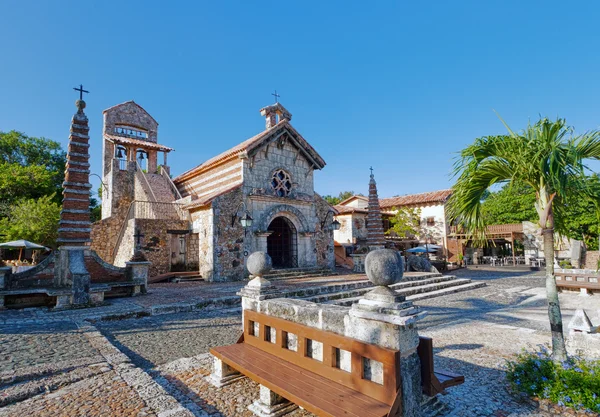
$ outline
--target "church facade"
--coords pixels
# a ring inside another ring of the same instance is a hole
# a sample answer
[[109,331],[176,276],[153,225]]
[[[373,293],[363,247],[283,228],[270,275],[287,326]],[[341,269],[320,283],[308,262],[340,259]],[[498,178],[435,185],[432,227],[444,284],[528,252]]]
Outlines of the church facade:
[[[266,130],[172,179],[166,158],[172,148],[158,144],[158,123],[142,108],[134,102],[127,102],[104,111],[103,219],[93,226],[92,235],[95,248],[107,262],[124,263],[139,246],[153,263],[150,274],[158,275],[177,270],[197,271],[205,279],[213,281],[237,280],[245,277],[245,260],[253,251],[264,251],[270,254],[275,268],[334,268],[334,255],[332,223],[335,212],[314,190],[314,171],[324,169],[325,161],[291,124],[291,114],[279,103],[260,109],[266,121]],[[164,154],[163,165],[157,165],[158,151]]]

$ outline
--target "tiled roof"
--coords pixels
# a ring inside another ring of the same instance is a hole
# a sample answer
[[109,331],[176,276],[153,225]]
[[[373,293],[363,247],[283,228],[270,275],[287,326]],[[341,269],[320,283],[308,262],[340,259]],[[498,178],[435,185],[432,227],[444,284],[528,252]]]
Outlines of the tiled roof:
[[391,208],[401,206],[436,203],[445,203],[452,194],[452,190],[450,189],[436,191],[423,193],[380,199],[380,206],[382,209],[387,208]]
[[185,172],[176,177],[173,181],[176,182],[184,181],[184,180],[221,163],[244,154],[248,154],[258,147],[262,145],[264,139],[268,138],[271,134],[279,129],[284,128],[288,129],[299,143],[305,152],[309,154],[312,159],[317,163],[319,170],[325,166],[325,162],[314,149],[291,125],[287,119],[282,119],[279,123],[224,152]]
[[362,213],[367,214],[368,210],[354,207],[344,206],[337,204],[339,205],[332,206],[339,212],[337,213],[341,215],[345,214],[358,213]]
[[354,195],[344,200],[337,205],[345,205],[351,201],[355,199],[363,200],[364,201],[368,201],[368,197],[360,195]]
[[118,136],[116,135],[104,134],[104,137],[110,141],[117,144],[121,144],[137,146],[143,147],[151,149],[155,149],[161,151],[165,151],[169,152],[174,150],[174,149],[163,145],[143,140]]
[[241,182],[237,182],[226,188],[203,196],[195,200],[188,204],[183,207],[185,209],[191,209],[195,208],[209,205],[216,198],[227,193],[239,188],[242,184]]

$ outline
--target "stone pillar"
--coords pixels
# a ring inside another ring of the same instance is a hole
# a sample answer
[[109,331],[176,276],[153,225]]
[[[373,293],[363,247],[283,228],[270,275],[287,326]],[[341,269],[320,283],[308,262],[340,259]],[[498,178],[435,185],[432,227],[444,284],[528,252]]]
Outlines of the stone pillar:
[[138,295],[139,293],[146,294],[147,292],[147,284],[149,273],[149,268],[152,263],[148,261],[131,261],[125,262],[126,270],[127,268],[126,275],[130,281],[139,282],[138,286],[134,287],[132,295]]
[[244,377],[246,377],[216,357],[213,357],[213,366],[212,373],[204,379],[212,385],[218,388],[231,384]]
[[57,242],[61,244],[55,267],[54,285],[58,287],[72,287],[72,296],[65,296],[65,303],[71,302],[75,305],[89,305],[90,276],[85,265],[85,250],[89,249],[91,229],[90,212],[90,190],[92,186],[89,182],[89,135],[88,119],[84,112],[86,104],[82,99],[76,101],[77,113],[72,117],[63,190],[63,206],[60,217]]
[[248,409],[254,413],[257,417],[278,417],[286,414],[298,408],[298,406],[290,402],[264,386],[260,384],[260,394],[259,399],[249,406]]
[[378,198],[377,188],[372,169],[369,184],[369,199],[368,204],[367,227],[367,244],[371,250],[372,249],[385,248],[385,240],[383,227],[383,223],[380,206]]
[[[349,313],[349,325],[346,331],[346,336],[387,348],[399,351],[401,355],[400,362],[401,384],[402,400],[403,417],[416,417],[421,416],[421,400],[422,396],[421,377],[421,366],[417,351],[419,340],[416,324],[421,315],[411,301],[406,301],[404,296],[398,296],[388,286],[399,281],[403,275],[403,263],[399,252],[389,249],[381,249],[370,252],[367,256],[365,262],[365,270],[371,282],[377,287],[365,295],[358,303],[353,305]],[[371,375],[376,378],[378,374],[382,372],[381,366],[374,366],[370,364]]]

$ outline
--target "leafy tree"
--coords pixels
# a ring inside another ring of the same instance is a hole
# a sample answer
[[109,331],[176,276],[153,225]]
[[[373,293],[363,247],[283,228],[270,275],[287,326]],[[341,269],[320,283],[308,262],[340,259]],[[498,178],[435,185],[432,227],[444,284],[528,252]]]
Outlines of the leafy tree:
[[30,137],[20,132],[15,131],[5,132],[0,131],[0,200],[6,212],[6,207],[23,198],[39,198],[45,195],[55,194],[55,202],[60,202],[61,197],[60,192],[63,179],[66,160],[66,154],[61,148],[60,143],[44,138]]
[[52,194],[38,199],[24,199],[11,206],[7,217],[0,220],[0,230],[2,230],[6,240],[11,240],[26,239],[50,247],[56,247],[56,243],[61,206],[53,201],[56,195]]
[[566,360],[566,355],[561,312],[554,274],[554,230],[565,231],[564,219],[566,203],[574,198],[593,198],[591,190],[585,179],[585,159],[600,159],[600,132],[596,131],[575,137],[572,129],[567,127],[563,118],[553,121],[543,118],[520,133],[515,133],[506,125],[510,135],[481,137],[462,151],[455,165],[456,182],[448,206],[450,219],[456,222],[477,240],[485,240],[485,222],[482,210],[481,196],[494,184],[526,184],[535,191],[535,206],[543,236],[546,265],[546,284],[554,360]]
[[329,195],[328,195],[322,197],[331,205],[336,205],[345,200],[351,197],[356,194],[352,191],[342,191],[344,192],[340,192],[338,196],[336,197]]
[[390,229],[386,232],[389,234],[393,232],[396,236],[406,238],[418,235],[419,231],[421,215],[421,210],[417,208],[400,207],[392,209],[397,213],[390,220]]
[[483,219],[486,225],[497,224],[505,224],[520,223],[524,221],[535,221],[537,217],[534,205],[535,203],[535,191],[529,186],[520,182],[519,184],[508,184],[498,191],[490,192],[483,202],[481,207]]

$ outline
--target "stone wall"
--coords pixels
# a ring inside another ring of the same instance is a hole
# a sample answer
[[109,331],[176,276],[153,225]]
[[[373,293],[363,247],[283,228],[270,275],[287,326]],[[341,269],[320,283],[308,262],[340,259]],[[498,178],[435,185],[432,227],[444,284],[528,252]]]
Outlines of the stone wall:
[[128,207],[134,198],[135,188],[134,182],[135,168],[135,162],[128,162],[128,170],[119,170],[119,160],[111,160],[112,168],[104,177],[103,181],[104,185],[102,199],[102,218],[104,219],[118,213],[122,206]]
[[213,229],[213,211],[212,207],[201,209],[190,212],[193,224],[193,231],[198,240],[198,248],[197,250],[199,262],[199,272],[202,277],[208,280],[212,280],[215,256],[214,250]]
[[[171,261],[171,240],[174,235],[169,234],[167,230],[189,230],[189,225],[187,221],[179,220],[162,220],[140,219],[135,219],[135,228],[143,234],[141,249],[152,264],[149,269],[149,276],[154,276],[166,273],[170,271]],[[133,235],[131,240],[133,241]]]
[[598,262],[600,258],[600,251],[586,251],[585,254],[585,264],[584,268],[586,269],[593,270],[597,270],[598,268]]
[[115,246],[123,223],[127,215],[129,209],[129,205],[121,204],[111,217],[105,218],[93,224],[91,228],[91,249],[95,251],[105,262],[113,263],[113,250]]
[[214,215],[214,238],[215,264],[213,271],[212,281],[223,281],[240,280],[244,278],[245,274],[245,252],[244,243],[245,239],[244,230],[237,218],[236,218],[232,227],[232,219],[240,205],[242,198],[242,190],[239,188],[214,199],[212,204]]
[[124,267],[126,262],[130,260],[134,253],[134,240],[133,236],[135,233],[135,219],[128,219],[122,238],[116,250],[116,255],[112,262],[114,265]]
[[[316,231],[315,238],[315,243],[317,251],[317,266],[332,269],[335,267],[335,260],[333,236],[333,232],[330,228],[331,223],[333,220],[333,215],[327,215],[328,212],[332,210],[331,206],[319,195],[315,193],[314,195],[316,216],[316,221],[314,226]],[[327,222],[325,226],[325,230],[321,229],[321,221],[327,217]]]

